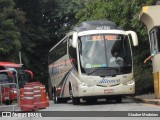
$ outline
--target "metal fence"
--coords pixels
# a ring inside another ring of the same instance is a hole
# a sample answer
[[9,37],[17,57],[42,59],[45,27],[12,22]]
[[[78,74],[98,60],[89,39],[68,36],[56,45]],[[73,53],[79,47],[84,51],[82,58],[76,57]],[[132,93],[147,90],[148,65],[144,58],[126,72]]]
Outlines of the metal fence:
[[0,84],[0,111],[19,111],[20,100],[19,93],[18,85],[15,83],[3,83],[5,84]]

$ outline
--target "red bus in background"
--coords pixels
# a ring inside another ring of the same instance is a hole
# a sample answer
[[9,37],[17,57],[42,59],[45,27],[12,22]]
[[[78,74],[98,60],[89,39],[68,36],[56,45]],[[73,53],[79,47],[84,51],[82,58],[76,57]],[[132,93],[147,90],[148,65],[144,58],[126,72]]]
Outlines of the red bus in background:
[[29,70],[24,70],[21,64],[17,64],[12,62],[0,62],[0,70],[7,70],[11,71],[14,76],[14,82],[17,83],[17,80],[16,80],[18,77],[18,84],[19,88],[25,87],[24,86],[25,84],[29,82],[33,81],[33,72]]
[[17,91],[18,89],[23,88],[26,83],[33,81],[33,72],[29,70],[24,70],[21,64],[17,64],[12,62],[0,62],[0,94],[1,92],[0,99],[0,104],[1,102],[7,105],[13,104],[12,103],[13,101],[17,99],[18,96]]
[[4,103],[4,104],[8,105],[12,104],[13,101],[17,99],[17,89],[18,89],[14,80],[14,76],[11,71],[5,70],[0,70],[0,103]]

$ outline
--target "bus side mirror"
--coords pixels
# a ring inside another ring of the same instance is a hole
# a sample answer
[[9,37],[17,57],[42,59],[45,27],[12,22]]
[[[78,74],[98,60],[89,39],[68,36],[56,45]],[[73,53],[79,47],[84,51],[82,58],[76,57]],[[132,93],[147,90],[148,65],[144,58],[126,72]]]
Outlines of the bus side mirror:
[[131,36],[132,40],[134,46],[138,46],[138,39],[137,34],[133,31],[126,31],[127,34]]
[[8,68],[9,71],[12,72],[13,75],[16,75],[17,74],[17,70],[14,68]]
[[33,72],[29,70],[25,70],[25,72],[27,76],[26,76],[29,82],[33,81],[34,77]]
[[76,48],[78,36],[78,33],[76,32],[73,33],[72,42],[72,47]]

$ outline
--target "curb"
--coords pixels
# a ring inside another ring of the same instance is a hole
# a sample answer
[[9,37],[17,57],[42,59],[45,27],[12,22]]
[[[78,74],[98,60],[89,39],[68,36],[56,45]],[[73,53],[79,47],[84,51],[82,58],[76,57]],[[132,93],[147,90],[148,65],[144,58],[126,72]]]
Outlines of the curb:
[[137,97],[126,97],[129,98],[134,99],[136,101],[143,103],[152,104],[156,105],[160,105],[160,99],[150,99]]

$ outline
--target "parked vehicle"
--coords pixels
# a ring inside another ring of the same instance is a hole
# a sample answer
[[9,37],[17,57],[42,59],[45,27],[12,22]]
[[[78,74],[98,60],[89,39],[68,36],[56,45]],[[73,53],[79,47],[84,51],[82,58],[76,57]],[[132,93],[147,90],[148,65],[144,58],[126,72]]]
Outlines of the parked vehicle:
[[0,97],[0,102],[4,103],[4,104],[8,105],[12,104],[13,101],[17,99],[18,99],[19,95],[18,92],[19,94],[19,89],[24,87],[25,84],[29,82],[33,81],[33,72],[29,70],[24,70],[21,64],[17,64],[12,62],[0,62],[0,94],[1,92]]
[[7,105],[12,104],[13,101],[17,99],[17,94],[18,90],[17,92],[18,88],[17,90],[18,87],[15,83],[15,78],[11,71],[7,70],[0,70],[0,94],[1,92],[0,97],[0,102],[1,102]]
[[14,76],[14,79],[16,79],[16,76],[18,80],[19,81],[15,80],[15,83],[17,83],[19,88],[20,88],[24,87],[25,84],[29,82],[33,81],[33,72],[29,70],[24,70],[21,64],[17,64],[12,62],[0,62],[0,70],[7,70],[11,71]]

